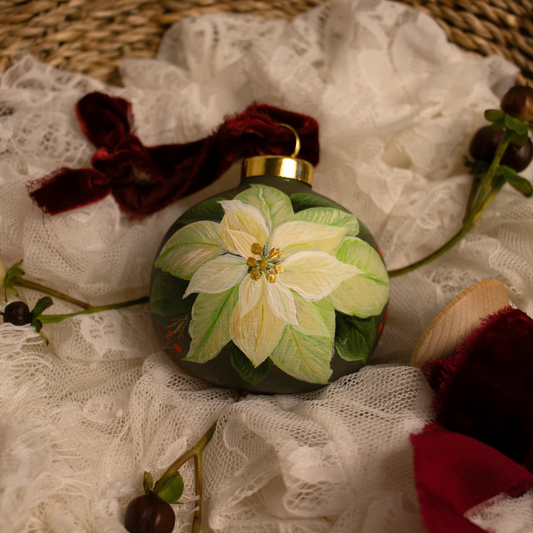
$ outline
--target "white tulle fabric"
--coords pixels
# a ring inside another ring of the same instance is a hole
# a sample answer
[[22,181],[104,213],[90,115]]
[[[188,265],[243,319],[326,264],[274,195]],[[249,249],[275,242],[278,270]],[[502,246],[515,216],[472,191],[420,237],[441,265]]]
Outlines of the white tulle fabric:
[[[431,417],[431,392],[419,371],[405,366],[418,337],[440,309],[463,289],[482,279],[496,278],[508,286],[512,303],[533,316],[533,203],[507,186],[465,240],[429,266],[391,281],[391,311],[372,365],[313,394],[281,396],[248,396],[236,404],[236,392],[215,388],[181,373],[158,347],[146,306],[76,318],[43,328],[51,343],[47,346],[30,326],[0,325],[0,530],[14,532],[123,532],[123,512],[128,501],[140,492],[143,471],[150,470],[156,478],[218,418],[218,429],[205,454],[205,510],[202,531],[241,533],[382,533],[423,532],[413,480],[409,434],[419,431]],[[421,258],[458,231],[470,181],[461,164],[472,134],[484,122],[483,110],[498,106],[498,98],[512,84],[517,68],[497,57],[477,59],[448,44],[439,26],[426,15],[400,4],[376,0],[330,2],[289,22],[219,14],[181,21],[167,32],[157,60],[128,60],[121,65],[125,88],[108,87],[91,78],[60,71],[24,56],[0,78],[0,258],[8,266],[23,258],[27,276],[95,304],[113,303],[146,295],[154,252],[168,227],[189,205],[239,183],[238,170],[233,170],[212,186],[142,221],[132,221],[120,212],[113,198],[54,217],[44,216],[28,199],[25,184],[60,167],[88,167],[93,149],[78,127],[73,105],[87,92],[96,90],[128,98],[133,104],[138,134],[147,145],[191,141],[208,135],[228,114],[239,112],[255,100],[314,116],[320,123],[321,161],[316,171],[314,189],[349,208],[370,227],[382,249],[390,270]],[[472,521],[498,532],[529,531],[533,527],[531,495],[471,511]],[[192,465],[182,468],[185,484],[184,505],[176,507],[178,532],[188,532],[195,503]],[[41,296],[35,292],[21,289],[20,296],[31,305]],[[72,312],[75,308],[57,300],[53,312]]]

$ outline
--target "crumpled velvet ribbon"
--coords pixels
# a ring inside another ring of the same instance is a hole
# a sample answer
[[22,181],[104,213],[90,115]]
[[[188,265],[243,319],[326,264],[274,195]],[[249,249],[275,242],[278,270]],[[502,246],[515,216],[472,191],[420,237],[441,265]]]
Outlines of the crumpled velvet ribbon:
[[287,155],[292,153],[295,143],[294,133],[279,124],[286,123],[296,130],[300,138],[302,149],[298,157],[316,165],[319,158],[318,123],[311,117],[262,104],[254,104],[241,113],[228,119],[209,137],[188,143],[145,147],[134,133],[132,105],[125,99],[95,92],[85,96],[77,103],[76,112],[83,133],[97,149],[91,159],[92,168],[77,169],[61,168],[49,175],[29,183],[28,190],[32,199],[45,213],[53,215],[96,202],[112,193],[122,210],[134,216],[147,216],[165,207],[178,199],[202,189],[220,177],[238,159],[260,154]]
[[515,497],[527,491],[533,483],[533,376],[533,320],[520,310],[508,307],[486,318],[478,328],[465,339],[453,357],[428,362],[422,369],[434,391],[435,423],[428,424],[420,434],[411,436],[414,453],[414,473],[422,516],[429,533],[482,533],[482,529],[463,516],[471,508],[481,504],[487,505],[493,497],[504,495]]

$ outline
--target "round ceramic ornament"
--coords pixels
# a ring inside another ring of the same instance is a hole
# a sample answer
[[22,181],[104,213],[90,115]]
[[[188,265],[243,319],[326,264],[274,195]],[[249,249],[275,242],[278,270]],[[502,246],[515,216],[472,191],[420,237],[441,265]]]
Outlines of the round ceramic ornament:
[[342,376],[356,371],[365,364],[380,337],[388,309],[389,286],[386,268],[372,235],[359,219],[342,206],[312,191],[312,165],[297,158],[299,137],[293,156],[255,156],[243,161],[242,182],[238,187],[198,203],[178,218],[164,237],[155,259],[150,288],[150,309],[155,329],[165,351],[176,364],[189,373],[219,386],[261,393],[298,393],[318,389]]

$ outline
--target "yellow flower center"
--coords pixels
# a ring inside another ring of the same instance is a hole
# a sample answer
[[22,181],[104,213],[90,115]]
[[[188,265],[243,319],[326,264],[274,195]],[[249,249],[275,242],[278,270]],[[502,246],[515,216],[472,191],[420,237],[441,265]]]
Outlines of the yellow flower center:
[[279,263],[281,256],[281,250],[278,248],[272,248],[267,255],[263,255],[264,249],[258,242],[251,245],[251,252],[255,255],[259,255],[261,259],[258,261],[255,257],[251,256],[247,259],[246,263],[248,267],[248,271],[252,280],[258,281],[263,274],[269,283],[275,283],[278,275],[282,273],[284,269],[282,264]]

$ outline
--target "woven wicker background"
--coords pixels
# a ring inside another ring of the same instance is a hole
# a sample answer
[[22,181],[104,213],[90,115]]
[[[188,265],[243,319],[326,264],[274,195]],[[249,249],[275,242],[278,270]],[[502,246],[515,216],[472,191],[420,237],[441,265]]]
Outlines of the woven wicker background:
[[[170,25],[182,18],[221,11],[259,15],[269,18],[288,18],[321,4],[324,0],[57,0],[0,0],[0,72],[11,64],[13,55],[22,50],[28,50],[40,60],[70,71],[82,72],[111,83],[120,84],[117,67],[123,58],[151,58],[156,53],[161,37]],[[533,0],[395,0],[405,2],[429,14],[441,25],[449,39],[468,51],[484,55],[497,54],[504,56],[520,67],[522,74],[519,79],[522,83],[533,80]]]

